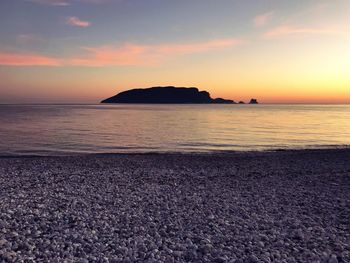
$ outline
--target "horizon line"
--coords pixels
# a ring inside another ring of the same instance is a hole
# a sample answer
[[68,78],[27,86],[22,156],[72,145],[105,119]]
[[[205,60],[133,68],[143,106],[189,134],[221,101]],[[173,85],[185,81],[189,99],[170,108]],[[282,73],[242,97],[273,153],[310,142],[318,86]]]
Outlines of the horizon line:
[[[6,105],[109,105],[107,106],[114,105],[206,105],[210,103],[107,103],[109,104],[99,102],[95,103],[80,102],[70,102],[72,103],[66,102],[68,103],[62,102],[53,102],[47,103],[33,102],[30,102],[26,103],[0,103],[1,106]],[[259,104],[254,104],[254,106],[261,105],[350,105],[350,102],[341,103],[333,102],[266,102],[268,103],[261,102],[257,103]],[[223,104],[225,105],[253,105],[248,102],[248,103],[241,104],[237,103],[229,104]],[[209,104],[212,105],[219,105],[217,104]]]

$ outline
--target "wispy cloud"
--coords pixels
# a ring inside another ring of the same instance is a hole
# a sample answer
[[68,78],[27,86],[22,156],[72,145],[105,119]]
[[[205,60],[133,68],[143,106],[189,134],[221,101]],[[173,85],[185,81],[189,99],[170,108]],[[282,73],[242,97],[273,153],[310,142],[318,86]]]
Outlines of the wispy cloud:
[[206,52],[228,48],[243,44],[243,40],[235,38],[231,38],[227,39],[219,39],[203,42],[172,44],[159,44],[151,45],[133,44],[131,43],[118,46],[85,47],[81,49],[86,53],[82,55],[77,55],[60,59],[52,57],[45,56],[38,54],[26,54],[4,53],[0,53],[0,65],[15,66],[85,66],[92,67],[115,66],[146,66],[159,65],[165,62],[166,60],[174,58],[181,55],[187,55]]
[[49,5],[58,6],[69,6],[71,4],[69,0],[26,0],[27,2],[31,2],[39,4]]
[[88,21],[85,21],[78,18],[78,17],[73,16],[71,17],[67,17],[66,19],[66,23],[69,25],[80,27],[88,27],[92,24]]
[[92,48],[83,48],[88,54],[84,57],[74,58],[70,60],[70,64],[85,66],[106,66],[139,65],[139,66],[160,64],[166,60],[180,55],[184,55],[207,52],[212,50],[216,50],[236,46],[242,44],[243,40],[232,38],[234,39],[220,39],[204,42],[177,44],[165,44],[151,45],[127,44],[120,46],[104,46]]
[[102,4],[114,1],[122,1],[120,0],[24,0],[28,2],[33,2],[33,3],[46,5],[61,6],[68,6],[73,4],[74,3],[83,3],[98,4]]
[[262,27],[267,25],[273,16],[274,15],[274,11],[273,11],[258,15],[253,19],[253,23],[255,27]]
[[264,34],[264,37],[268,38],[272,38],[285,36],[300,35],[341,35],[344,33],[338,30],[325,28],[302,27],[283,25],[284,26],[279,26],[272,29],[268,31]]
[[0,53],[0,65],[15,66],[59,66],[61,65],[61,61],[55,58],[41,55],[39,54],[26,54],[6,53]]

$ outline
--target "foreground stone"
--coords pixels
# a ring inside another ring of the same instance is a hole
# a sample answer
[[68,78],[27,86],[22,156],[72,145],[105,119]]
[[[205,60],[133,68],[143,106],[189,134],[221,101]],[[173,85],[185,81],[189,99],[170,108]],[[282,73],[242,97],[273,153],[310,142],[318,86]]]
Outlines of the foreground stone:
[[0,261],[53,262],[159,262],[350,262],[350,150],[321,150],[317,151],[300,151],[190,155],[170,154],[94,156],[23,158],[0,159]]

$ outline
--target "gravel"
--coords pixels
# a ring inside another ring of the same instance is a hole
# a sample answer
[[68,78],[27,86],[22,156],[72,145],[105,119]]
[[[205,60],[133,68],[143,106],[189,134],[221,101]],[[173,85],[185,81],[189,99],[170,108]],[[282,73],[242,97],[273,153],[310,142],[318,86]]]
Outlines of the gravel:
[[237,262],[314,262],[329,263],[350,262],[350,149],[332,150],[311,150],[268,152],[195,154],[140,154],[96,155],[61,157],[0,158],[0,262],[155,262]]

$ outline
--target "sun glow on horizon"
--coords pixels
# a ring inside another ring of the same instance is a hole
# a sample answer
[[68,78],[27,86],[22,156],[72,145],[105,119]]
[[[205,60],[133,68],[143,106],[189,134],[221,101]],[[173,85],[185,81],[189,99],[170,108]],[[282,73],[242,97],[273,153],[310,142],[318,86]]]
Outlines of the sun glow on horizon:
[[[157,0],[148,4],[134,0],[121,1],[93,2],[88,1],[76,2],[65,1],[65,5],[42,1],[5,0],[1,5],[1,19],[0,32],[3,36],[0,41],[0,103],[17,102],[98,102],[102,99],[131,88],[158,86],[194,86],[210,92],[213,97],[222,97],[239,101],[254,98],[267,103],[350,103],[350,2],[343,0],[333,2],[308,0],[295,3],[282,4],[267,0],[269,8],[258,5],[255,0],[250,2],[242,1],[233,2],[226,0],[214,5],[210,0],[171,3]],[[195,20],[191,15],[194,10],[200,10]],[[48,21],[44,20],[46,16],[55,18]],[[80,11],[75,8],[79,6],[84,7]],[[234,10],[234,16],[227,10]]]

